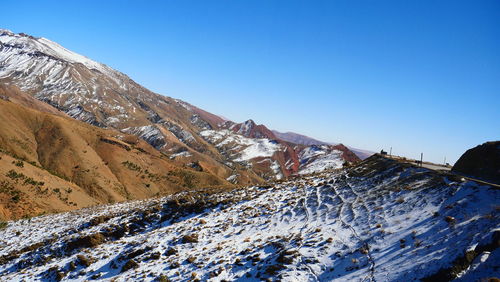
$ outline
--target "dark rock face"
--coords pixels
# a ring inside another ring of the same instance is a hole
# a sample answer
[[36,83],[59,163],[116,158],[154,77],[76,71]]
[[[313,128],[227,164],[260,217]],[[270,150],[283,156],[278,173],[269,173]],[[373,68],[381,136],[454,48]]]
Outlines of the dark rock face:
[[453,167],[451,171],[457,173],[491,182],[493,183],[500,184],[500,141],[495,141],[491,142],[487,142],[474,148],[467,150],[460,158]]

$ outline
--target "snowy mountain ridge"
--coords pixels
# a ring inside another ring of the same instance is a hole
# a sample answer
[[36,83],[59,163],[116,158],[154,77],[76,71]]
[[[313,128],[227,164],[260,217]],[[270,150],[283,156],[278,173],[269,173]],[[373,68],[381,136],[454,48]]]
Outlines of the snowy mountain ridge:
[[0,41],[5,46],[10,46],[16,48],[28,49],[32,52],[31,55],[35,55],[37,54],[56,57],[71,63],[81,63],[90,69],[94,69],[107,74],[115,74],[115,71],[109,67],[101,63],[98,63],[84,56],[71,51],[65,48],[57,43],[42,37],[34,37],[20,34],[16,34],[8,30],[0,29]]

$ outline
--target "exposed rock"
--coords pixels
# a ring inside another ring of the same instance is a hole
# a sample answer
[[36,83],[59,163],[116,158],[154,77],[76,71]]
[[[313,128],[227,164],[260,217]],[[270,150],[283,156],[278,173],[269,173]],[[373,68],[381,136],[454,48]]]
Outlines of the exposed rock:
[[452,169],[452,172],[498,184],[500,184],[500,141],[493,141],[484,143],[466,151],[455,164]]

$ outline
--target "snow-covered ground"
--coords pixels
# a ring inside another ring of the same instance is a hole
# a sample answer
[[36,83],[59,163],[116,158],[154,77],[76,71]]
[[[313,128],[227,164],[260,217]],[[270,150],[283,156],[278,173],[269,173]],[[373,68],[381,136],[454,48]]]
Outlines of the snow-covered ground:
[[342,168],[343,164],[345,161],[342,157],[342,152],[338,150],[332,149],[327,145],[314,145],[307,147],[299,153],[300,169],[299,174],[308,174],[318,172],[325,170]]
[[0,281],[54,280],[58,277],[70,281],[97,279],[118,281],[168,279],[178,281],[193,279],[217,281],[240,280],[329,281],[411,281],[429,277],[441,270],[445,275],[456,259],[464,256],[466,251],[474,251],[472,266],[459,271],[459,280],[468,281],[498,275],[499,252],[498,245],[491,244],[493,237],[499,240],[500,221],[499,216],[500,190],[452,179],[430,170],[399,164],[391,160],[373,158],[354,169],[307,176],[302,178],[265,187],[250,187],[222,193],[187,192],[165,198],[112,205],[13,222],[0,232]]
[[264,157],[271,157],[276,152],[284,149],[281,145],[274,141],[264,138],[248,138],[239,134],[235,133],[230,130],[205,130],[200,132],[200,135],[207,141],[215,145],[219,149],[230,153],[234,156],[233,161],[239,162],[242,161],[248,161],[255,158]]
[[139,137],[144,140],[157,149],[160,149],[167,144],[164,136],[162,132],[159,130],[157,126],[153,125],[147,125],[145,126],[135,127],[131,127],[123,129],[122,128],[122,132],[130,134],[133,134]]

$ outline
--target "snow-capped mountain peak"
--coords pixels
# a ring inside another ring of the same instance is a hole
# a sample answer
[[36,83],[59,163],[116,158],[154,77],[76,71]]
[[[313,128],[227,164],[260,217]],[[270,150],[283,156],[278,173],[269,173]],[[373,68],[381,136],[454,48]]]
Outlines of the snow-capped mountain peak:
[[7,48],[9,47],[22,49],[22,52],[27,52],[31,55],[44,55],[50,56],[72,63],[81,63],[90,69],[94,69],[104,73],[109,73],[114,71],[104,64],[96,62],[84,56],[71,51],[52,41],[46,38],[40,37],[35,37],[21,33],[19,34],[15,34],[8,30],[0,30],[0,42],[3,48]]

